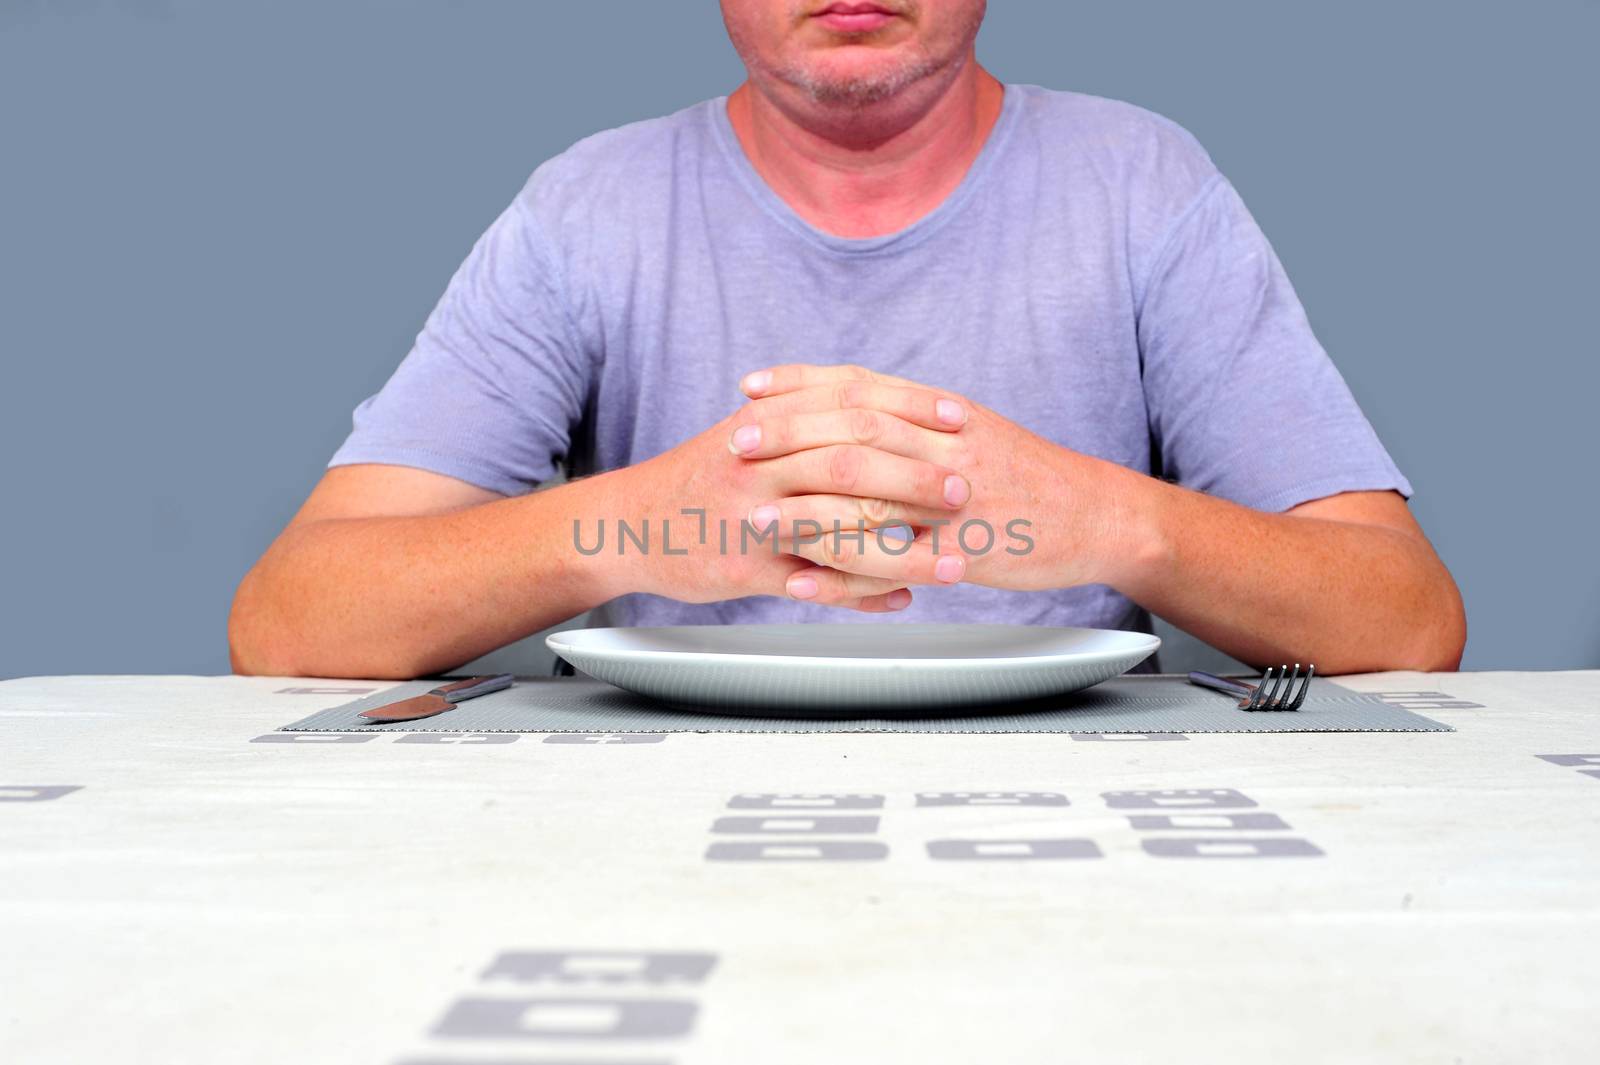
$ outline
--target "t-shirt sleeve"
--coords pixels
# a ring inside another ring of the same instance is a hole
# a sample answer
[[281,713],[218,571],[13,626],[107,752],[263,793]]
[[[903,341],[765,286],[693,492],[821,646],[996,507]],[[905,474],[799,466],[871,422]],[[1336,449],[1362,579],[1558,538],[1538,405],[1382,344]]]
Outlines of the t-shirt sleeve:
[[1412,487],[1392,460],[1311,329],[1305,313],[1275,253],[1231,184],[1217,174],[1169,228],[1138,299],[1138,330],[1151,435],[1164,475],[1180,484],[1263,511],[1280,512],[1307,501],[1347,491],[1394,489],[1409,498]]
[[363,463],[403,465],[441,473],[505,495],[519,495],[551,477],[567,453],[589,389],[589,363],[565,298],[563,276],[520,196],[488,229],[455,274],[410,351],[385,386],[355,409],[353,431],[329,462],[330,467]]

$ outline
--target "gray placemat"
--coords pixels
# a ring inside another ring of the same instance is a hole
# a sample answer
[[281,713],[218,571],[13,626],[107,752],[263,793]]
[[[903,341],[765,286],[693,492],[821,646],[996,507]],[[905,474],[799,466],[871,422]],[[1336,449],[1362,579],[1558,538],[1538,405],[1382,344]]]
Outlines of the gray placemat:
[[284,727],[280,731],[610,733],[725,732],[750,733],[890,732],[895,733],[1202,733],[1263,732],[1446,732],[1454,729],[1410,711],[1318,678],[1299,712],[1245,712],[1224,695],[1198,688],[1174,676],[1124,676],[1060,699],[964,712],[960,716],[826,719],[748,716],[671,707],[586,677],[520,679],[513,688],[462,703],[451,712],[412,722],[365,724],[358,712],[425,692],[439,681],[417,681],[316,713]]

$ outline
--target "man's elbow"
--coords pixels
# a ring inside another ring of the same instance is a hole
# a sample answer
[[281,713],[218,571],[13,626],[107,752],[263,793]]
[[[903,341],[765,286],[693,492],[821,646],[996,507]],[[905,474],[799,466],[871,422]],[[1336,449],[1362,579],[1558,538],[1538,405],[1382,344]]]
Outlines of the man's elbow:
[[308,659],[304,648],[297,646],[298,625],[273,607],[266,589],[262,588],[256,573],[252,571],[241,583],[235,595],[228,618],[227,633],[231,670],[238,675],[267,676],[316,676],[315,664]]
[[263,612],[253,593],[251,576],[247,576],[238,589],[232,602],[227,625],[227,638],[232,672],[239,675],[298,676],[289,657],[280,652],[274,653],[270,632],[271,626],[263,616]]
[[299,620],[271,609],[252,589],[249,577],[236,594],[229,616],[227,633],[231,668],[236,675],[401,680],[432,675],[440,670],[438,661],[407,654],[405,648],[372,647],[355,654],[339,650],[353,644],[330,633],[309,631]]
[[240,634],[230,625],[228,638],[230,667],[233,674],[243,676],[300,676],[291,665],[277,663],[258,646]]
[[1404,659],[1391,668],[1425,672],[1459,672],[1465,645],[1465,633],[1463,629],[1458,631],[1441,633],[1414,648]]
[[1441,563],[1437,586],[1427,594],[1427,604],[1420,612],[1419,623],[1415,625],[1416,639],[1410,642],[1402,662],[1390,667],[1425,672],[1457,672],[1460,667],[1467,638],[1467,620],[1461,595],[1453,579]]
[[1467,638],[1467,620],[1458,596],[1446,630],[1439,642],[1437,660],[1426,671],[1433,672],[1457,672],[1460,668]]

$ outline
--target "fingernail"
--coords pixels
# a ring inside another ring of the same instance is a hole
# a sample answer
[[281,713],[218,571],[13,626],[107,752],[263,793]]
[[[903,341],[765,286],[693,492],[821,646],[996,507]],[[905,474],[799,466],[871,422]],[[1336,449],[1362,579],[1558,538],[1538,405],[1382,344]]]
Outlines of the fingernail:
[[964,505],[970,497],[970,488],[966,480],[958,475],[950,475],[944,481],[944,498],[947,504],[953,507],[958,507]]
[[762,434],[760,425],[745,425],[736,430],[732,435],[729,448],[736,454],[744,454],[755,450],[760,445]]
[[777,524],[781,516],[780,508],[771,504],[757,506],[751,510],[748,519],[753,528],[760,531]]
[[879,527],[878,535],[884,539],[900,542],[908,542],[914,538],[913,530],[905,524],[892,524]]
[[771,371],[759,371],[747,375],[742,382],[742,389],[746,394],[755,395],[764,391],[770,386],[772,379]]
[[885,602],[890,610],[902,610],[912,602],[912,593],[906,589],[897,589],[887,594]]
[[807,600],[815,597],[818,592],[818,584],[814,578],[807,576],[797,576],[789,579],[786,584],[786,590],[791,597],[796,599]]
[[937,419],[944,424],[952,426],[961,426],[967,419],[967,412],[963,405],[952,400],[942,399],[936,401],[935,409]]
[[935,565],[934,572],[936,579],[943,583],[950,584],[959,582],[964,574],[965,566],[965,561],[963,557],[956,555],[947,555],[939,558]]

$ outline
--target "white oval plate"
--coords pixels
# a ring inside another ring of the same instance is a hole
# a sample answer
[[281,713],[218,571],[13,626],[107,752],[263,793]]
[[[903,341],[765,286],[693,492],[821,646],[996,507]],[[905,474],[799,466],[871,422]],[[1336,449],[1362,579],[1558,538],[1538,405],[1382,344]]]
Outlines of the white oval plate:
[[1127,671],[1160,648],[1160,638],[1145,633],[1080,628],[974,624],[840,624],[722,625],[583,629],[558,632],[545,637],[550,649],[582,672],[625,689],[668,702],[727,710],[803,712],[805,716],[862,716],[860,711],[892,711],[901,714],[1016,701],[1078,691]]

